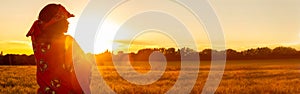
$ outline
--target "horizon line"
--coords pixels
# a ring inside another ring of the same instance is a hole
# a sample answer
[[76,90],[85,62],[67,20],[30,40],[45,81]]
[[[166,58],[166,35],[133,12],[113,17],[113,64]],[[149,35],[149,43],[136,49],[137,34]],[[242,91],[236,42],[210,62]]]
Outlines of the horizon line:
[[[203,52],[201,51],[209,49],[211,50],[218,51],[218,52],[221,51],[225,51],[229,49],[236,50],[234,51],[241,52],[253,49],[264,48],[268,48],[272,50],[279,47],[283,47],[295,49],[296,51],[300,51],[300,49],[295,48],[290,46],[277,46],[273,48],[264,46],[265,47],[260,47],[250,48],[242,50],[239,50],[241,51],[231,48],[227,48],[224,50],[220,50],[208,48],[204,48],[203,50],[197,50],[187,47],[182,47],[184,48],[188,48],[194,50],[196,52]],[[113,53],[111,54],[115,54],[114,52],[118,52],[116,54],[119,52],[122,51],[124,53],[136,53],[141,50],[148,49],[162,49],[160,48],[152,48],[148,47],[150,48],[144,48],[140,49],[135,52],[125,52],[121,50],[116,50],[112,51],[107,49],[105,51],[97,53],[85,52],[85,54],[95,54],[93,55],[102,54],[108,52]],[[30,54],[22,53],[5,53],[4,55],[4,51],[0,50],[0,56],[3,55],[1,56],[10,55],[28,55],[26,56],[34,55],[34,53]],[[177,49],[181,49],[183,48],[167,47],[169,48],[163,48],[167,50],[167,49],[174,48],[176,52],[177,51],[179,50]]]

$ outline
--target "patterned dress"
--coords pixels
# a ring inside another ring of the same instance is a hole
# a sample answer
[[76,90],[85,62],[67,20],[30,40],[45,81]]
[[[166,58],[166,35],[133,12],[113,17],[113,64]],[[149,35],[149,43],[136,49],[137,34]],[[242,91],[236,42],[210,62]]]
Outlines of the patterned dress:
[[[88,60],[79,46],[74,40],[71,36],[62,35],[57,37],[53,40],[51,42],[39,41],[32,39],[33,45],[34,53],[36,60],[37,69],[36,76],[37,82],[40,87],[38,90],[38,94],[82,94],[84,89],[86,93],[90,93],[89,89],[90,79],[89,81],[91,67]],[[79,71],[75,72],[81,75],[76,75],[75,73],[74,66],[78,67]],[[75,76],[80,76],[81,84],[79,84],[78,78]],[[75,62],[73,62],[73,58]]]

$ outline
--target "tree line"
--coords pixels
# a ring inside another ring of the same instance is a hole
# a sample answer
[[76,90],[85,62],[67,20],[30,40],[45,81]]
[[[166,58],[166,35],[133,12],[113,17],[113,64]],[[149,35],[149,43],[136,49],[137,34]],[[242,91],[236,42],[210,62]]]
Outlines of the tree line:
[[112,54],[111,52],[107,51],[103,53],[95,55],[98,63],[99,62],[112,61],[112,57],[114,57],[114,59],[118,59],[123,57],[122,56],[126,55],[129,57],[130,61],[148,61],[150,56],[153,52],[159,52],[163,54],[167,61],[180,61],[184,55],[185,58],[188,58],[184,60],[189,60],[188,56],[199,56],[200,61],[201,60],[211,60],[212,56],[212,55],[217,56],[225,56],[226,54],[226,59],[229,60],[245,60],[272,59],[300,59],[300,52],[293,48],[289,47],[277,47],[273,49],[266,47],[248,49],[243,51],[237,51],[232,49],[222,50],[224,51],[219,51],[211,49],[205,49],[199,52],[196,51],[190,48],[185,47],[185,48],[178,49],[172,48],[151,48],[141,49],[136,53],[124,53],[121,51],[116,55]]
[[[294,48],[288,47],[277,47],[273,49],[267,48],[269,47],[254,48],[241,51],[237,51],[232,49],[228,49],[223,51],[219,51],[211,49],[205,49],[199,52],[195,50],[190,48],[185,47],[180,49],[170,48],[151,48],[141,49],[136,53],[125,53],[122,51],[120,51],[116,54],[112,54],[111,52],[107,51],[100,54],[91,54],[87,55],[90,57],[94,56],[96,60],[97,63],[102,62],[111,62],[113,57],[116,60],[124,60],[122,59],[124,56],[128,56],[130,61],[148,61],[150,56],[154,52],[159,52],[164,56],[167,61],[180,61],[183,56],[188,58],[190,56],[199,56],[200,60],[211,60],[212,55],[226,55],[226,59],[229,60],[248,60],[269,59],[300,59],[300,51],[298,51]],[[0,54],[0,65],[36,65],[34,55],[26,55],[10,54],[4,55]]]

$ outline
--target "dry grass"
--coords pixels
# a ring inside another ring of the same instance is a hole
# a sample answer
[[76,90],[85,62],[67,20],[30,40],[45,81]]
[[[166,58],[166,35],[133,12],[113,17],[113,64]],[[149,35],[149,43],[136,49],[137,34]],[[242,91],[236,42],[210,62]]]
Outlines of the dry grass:
[[[276,94],[288,93],[289,94],[300,94],[300,87],[298,87],[300,83],[300,60],[256,60],[244,61],[240,61],[228,61],[226,67],[225,74],[224,72],[223,78],[216,92],[218,94],[222,93],[223,94]],[[149,85],[136,85],[129,82],[125,80],[115,71],[114,67],[110,66],[100,66],[99,68],[106,82],[115,92],[120,93],[146,93],[150,94],[157,93],[164,93],[169,90],[173,86],[176,81],[179,74],[180,68],[175,63],[174,65],[168,66],[166,71],[160,79],[156,82]],[[35,80],[35,66],[0,66],[1,77],[0,80],[0,94],[35,93],[38,87]],[[209,71],[209,67],[210,67],[208,62],[201,62],[201,66],[197,81],[191,93],[200,93],[203,87]],[[135,66],[136,70],[142,73],[149,71],[149,67],[145,68],[142,66]],[[187,79],[186,84],[190,83],[189,79]],[[174,88],[177,89],[184,89],[184,84],[182,88]],[[130,72],[127,73],[130,75]]]
[[38,87],[37,83],[36,82],[35,73],[36,68],[33,66],[0,66],[0,93],[3,94],[22,94],[24,93],[35,94]]

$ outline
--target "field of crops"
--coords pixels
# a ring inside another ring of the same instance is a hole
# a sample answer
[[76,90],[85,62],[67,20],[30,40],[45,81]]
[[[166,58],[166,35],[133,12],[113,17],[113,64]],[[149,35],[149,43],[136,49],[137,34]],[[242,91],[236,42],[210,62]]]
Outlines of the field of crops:
[[[299,86],[300,82],[300,60],[292,59],[294,60],[243,60],[227,61],[226,68],[222,80],[216,92],[218,94],[222,93],[229,94],[256,94],[267,93],[271,94],[278,93],[300,94],[300,88]],[[118,93],[164,93],[171,89],[177,80],[180,70],[179,62],[172,62],[173,65],[168,66],[166,70],[162,76],[159,80],[151,84],[147,85],[137,85],[129,82],[120,76],[113,66],[99,66],[99,70],[103,76],[102,76],[111,89]],[[0,66],[0,93],[3,94],[31,93],[36,93],[37,86],[35,78],[35,66]],[[210,69],[209,62],[205,61],[201,62],[200,71],[198,74],[198,78],[191,93],[201,93],[203,87],[205,83]],[[143,66],[139,65],[134,67],[139,73],[147,73],[149,70],[149,66]],[[186,84],[191,83],[188,78],[186,80]],[[181,88],[173,88],[176,89],[185,89],[183,84]],[[98,83],[96,82],[92,82],[92,87]],[[193,71],[192,66],[190,71]],[[128,72],[129,77],[131,72]],[[133,75],[132,78],[136,78]]]

